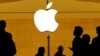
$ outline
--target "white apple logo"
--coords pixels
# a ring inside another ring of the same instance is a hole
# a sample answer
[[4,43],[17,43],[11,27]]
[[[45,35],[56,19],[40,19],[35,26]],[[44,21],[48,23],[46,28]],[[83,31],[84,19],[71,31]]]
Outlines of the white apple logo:
[[48,4],[45,10],[41,9],[36,11],[36,12],[34,16],[34,21],[37,28],[40,32],[43,32],[48,31],[53,32],[57,29],[58,25],[58,24],[55,19],[55,14],[56,16],[57,11],[53,9],[48,9],[52,6],[52,2],[48,3]]

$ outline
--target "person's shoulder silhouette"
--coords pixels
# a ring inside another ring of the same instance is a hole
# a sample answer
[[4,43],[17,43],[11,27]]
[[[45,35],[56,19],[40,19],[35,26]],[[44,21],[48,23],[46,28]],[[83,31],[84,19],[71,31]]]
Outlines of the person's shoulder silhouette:
[[83,31],[82,27],[80,26],[76,26],[74,30],[73,35],[75,36],[73,40],[73,46],[77,46],[76,47],[80,45],[82,40],[80,36],[82,35]]
[[75,36],[73,42],[73,43],[77,43],[75,44],[80,45],[81,39],[80,35],[81,36],[83,32],[83,30],[81,26],[76,26],[74,30],[73,35]]
[[97,47],[100,48],[100,27],[99,25],[96,29],[97,35],[98,36],[94,38],[92,42],[92,46],[96,47],[97,49]]
[[62,48],[64,47],[60,45],[58,48],[58,49],[54,56],[65,56],[63,53],[64,48]]
[[0,20],[0,56],[11,56],[15,55],[16,51],[15,43],[14,43],[12,39],[12,35],[9,33],[5,31],[6,26],[6,22],[4,20]]
[[35,56],[44,56],[45,50],[45,48],[43,47],[39,47],[38,52]]
[[92,50],[94,54],[93,55],[97,56],[95,55],[100,56],[100,52],[99,54],[100,50],[100,26],[97,26],[96,29],[97,37],[95,37],[92,41],[92,45],[91,43]]

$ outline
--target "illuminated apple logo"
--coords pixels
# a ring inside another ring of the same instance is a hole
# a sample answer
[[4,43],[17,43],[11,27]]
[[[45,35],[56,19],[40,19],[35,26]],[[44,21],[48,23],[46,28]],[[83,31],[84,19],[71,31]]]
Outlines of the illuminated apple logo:
[[37,28],[40,32],[45,32],[46,31],[53,32],[57,29],[58,25],[58,24],[55,19],[55,16],[57,12],[55,9],[48,9],[52,6],[52,2],[48,3],[48,4],[45,10],[44,9],[40,9],[35,12],[34,17],[34,21]]

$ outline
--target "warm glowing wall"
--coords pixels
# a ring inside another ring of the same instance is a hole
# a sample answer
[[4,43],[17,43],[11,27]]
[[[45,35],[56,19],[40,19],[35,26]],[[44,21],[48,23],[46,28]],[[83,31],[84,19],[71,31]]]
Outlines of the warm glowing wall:
[[[51,56],[53,56],[56,51],[58,46],[61,45],[65,46],[64,47],[64,54],[68,55],[66,56],[70,56],[72,55],[72,51],[71,51],[67,48],[71,47],[72,41],[74,36],[73,35],[73,30],[76,25],[79,25],[83,27],[84,29],[84,33],[86,33],[90,34],[91,38],[91,41],[96,35],[95,29],[100,23],[100,13],[85,13],[81,11],[99,11],[100,9],[100,4],[95,2],[80,1],[74,0],[69,0],[71,1],[65,0],[54,0],[52,1],[54,4],[52,8],[54,8],[60,12],[56,15],[56,19],[59,24],[58,30],[53,33],[49,33],[49,32],[42,33],[38,32],[38,31],[35,26],[34,24],[33,17],[34,13],[33,12],[41,8],[44,8],[45,10],[46,2],[45,0],[19,0],[21,1],[12,2],[8,2],[0,3],[0,12],[15,12],[13,13],[0,13],[0,19],[2,19],[6,20],[7,24],[7,26],[6,30],[11,33],[12,33],[14,42],[16,43],[17,51],[17,52],[16,56],[34,56],[37,52],[37,50],[39,46],[43,46],[46,47],[46,51],[45,56],[47,56],[47,36],[50,35],[51,39]],[[14,13],[16,12],[30,12],[28,13]],[[70,13],[59,13],[61,12],[72,12]],[[72,13],[74,12],[79,12],[77,13]]]
[[[78,1],[80,0],[48,0],[51,2],[52,1],[53,3],[53,8],[57,9],[59,12],[62,11],[100,11],[100,6],[99,2],[97,3],[98,2],[93,2],[93,0],[90,0],[90,3],[88,0],[86,1],[87,0],[81,1],[82,0]],[[10,2],[0,3],[0,12],[33,12],[40,8],[44,8],[45,10],[46,4],[46,0],[15,0],[17,1],[13,0],[7,0],[8,1],[12,1]],[[6,1],[6,0],[2,0],[5,1]]]

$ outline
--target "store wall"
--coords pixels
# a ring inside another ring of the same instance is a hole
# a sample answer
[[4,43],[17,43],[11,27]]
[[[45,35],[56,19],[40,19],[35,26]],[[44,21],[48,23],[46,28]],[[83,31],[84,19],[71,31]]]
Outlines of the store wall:
[[73,35],[73,31],[75,26],[79,25],[83,27],[84,31],[83,33],[85,33],[90,34],[91,38],[91,41],[96,35],[96,27],[99,26],[100,22],[100,13],[96,12],[100,10],[100,4],[95,2],[80,1],[76,0],[69,0],[71,1],[65,0],[49,0],[53,2],[52,8],[58,10],[58,13],[56,15],[56,20],[59,24],[59,25],[58,29],[54,32],[53,33],[47,32],[42,33],[38,31],[36,27],[35,26],[33,18],[34,14],[35,11],[39,9],[45,9],[46,7],[46,1],[44,0],[18,0],[20,1],[8,2],[0,3],[0,20],[5,20],[7,24],[6,31],[10,32],[11,33],[13,37],[13,41],[15,42],[17,50],[16,56],[33,56],[37,53],[38,49],[38,47],[43,46],[45,47],[46,51],[45,56],[47,56],[47,36],[50,35],[50,55],[53,56],[57,50],[57,47],[60,45],[64,46],[64,54],[67,56],[72,56],[72,51],[68,48],[72,46],[72,42],[74,37]]

